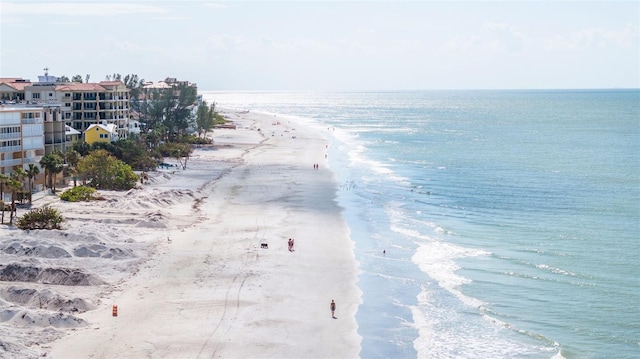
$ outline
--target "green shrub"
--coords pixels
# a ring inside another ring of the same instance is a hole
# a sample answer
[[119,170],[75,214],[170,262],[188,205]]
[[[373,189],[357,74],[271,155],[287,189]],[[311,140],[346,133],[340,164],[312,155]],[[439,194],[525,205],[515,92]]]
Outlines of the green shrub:
[[96,199],[95,194],[96,196],[97,190],[93,188],[85,186],[77,186],[63,192],[60,197],[62,200],[72,202],[87,201],[91,201]]
[[79,161],[77,168],[80,175],[91,180],[90,184],[93,188],[108,190],[128,190],[135,187],[139,179],[130,166],[114,157],[104,150],[95,150],[90,153]]
[[209,138],[203,138],[194,136],[190,136],[187,138],[187,142],[190,144],[199,145],[211,144],[214,142]]
[[56,209],[45,206],[45,207],[33,209],[19,218],[17,224],[18,228],[25,230],[42,229],[61,229],[61,223],[65,220]]

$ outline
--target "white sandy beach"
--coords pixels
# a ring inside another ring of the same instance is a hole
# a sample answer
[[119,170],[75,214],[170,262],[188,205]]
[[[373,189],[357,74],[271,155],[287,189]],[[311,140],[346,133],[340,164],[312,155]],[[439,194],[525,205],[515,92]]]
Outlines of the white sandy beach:
[[[265,115],[227,112],[223,114],[237,124],[239,128],[214,130],[214,146],[195,150],[185,170],[174,168],[151,173],[149,182],[129,192],[100,192],[107,200],[88,203],[66,203],[50,195],[34,201],[34,206],[49,205],[59,209],[66,220],[63,231],[23,231],[0,226],[0,357],[15,358],[157,358],[357,358],[361,345],[354,316],[362,296],[356,284],[357,267],[348,230],[335,201],[336,182],[325,164],[325,135],[289,121]],[[337,303],[336,319],[332,319],[329,304],[332,299]],[[295,238],[294,252],[287,251],[288,238]],[[118,316],[112,316],[113,305],[117,305]]]

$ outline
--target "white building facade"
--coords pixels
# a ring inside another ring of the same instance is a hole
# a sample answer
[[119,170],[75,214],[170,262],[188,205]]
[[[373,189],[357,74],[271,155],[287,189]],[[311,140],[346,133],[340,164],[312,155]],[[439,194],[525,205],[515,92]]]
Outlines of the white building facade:
[[29,107],[18,105],[14,105],[10,106],[0,105],[0,173],[8,175],[18,168],[27,170],[30,164],[34,164],[39,167],[39,163],[45,152],[44,136],[43,135],[44,109],[41,107]]

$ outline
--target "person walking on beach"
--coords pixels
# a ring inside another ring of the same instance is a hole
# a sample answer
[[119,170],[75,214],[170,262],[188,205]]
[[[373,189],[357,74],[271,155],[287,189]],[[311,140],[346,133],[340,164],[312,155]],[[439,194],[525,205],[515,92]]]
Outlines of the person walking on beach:
[[335,300],[331,300],[330,307],[333,320],[334,319],[336,319],[335,315],[336,305],[337,304],[333,301]]

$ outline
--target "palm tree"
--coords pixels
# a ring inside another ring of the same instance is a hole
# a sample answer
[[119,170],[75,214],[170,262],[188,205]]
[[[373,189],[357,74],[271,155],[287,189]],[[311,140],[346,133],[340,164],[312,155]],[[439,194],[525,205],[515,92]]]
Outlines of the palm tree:
[[4,189],[6,184],[8,183],[10,179],[8,175],[4,174],[0,174],[0,204],[2,213],[1,217],[1,221],[0,223],[4,223],[4,214],[5,210],[4,195]]
[[[24,181],[27,177],[27,174],[23,167],[18,167],[10,174],[11,178],[16,181],[20,184],[20,188],[16,190],[21,192],[24,188]],[[24,203],[24,195],[22,195],[20,199],[21,204]],[[12,196],[15,197],[17,193],[13,192],[12,191]]]
[[82,157],[80,153],[74,149],[70,149],[65,153],[65,157],[68,165],[69,174],[74,177],[73,178],[74,182],[74,187],[78,186],[77,185],[77,167],[78,163]]
[[4,191],[4,184],[10,179],[8,175],[0,173],[0,201],[3,201],[4,195],[3,197]]
[[29,190],[29,203],[31,204],[32,199],[33,187],[33,183],[35,178],[40,172],[40,168],[36,165],[32,163],[30,163],[26,172],[28,178]]
[[52,189],[53,192],[55,192],[55,176],[63,170],[64,166],[64,158],[59,151],[55,151],[42,157],[39,163],[41,167],[45,169],[45,182],[46,180],[47,174],[49,178],[48,187]]
[[[13,221],[14,216],[16,216],[16,205],[15,200],[17,196],[17,192],[18,192],[23,189],[23,183],[16,179],[10,179],[7,183],[7,187],[12,190],[11,191],[12,196],[11,197],[11,204],[10,219],[9,224],[11,225]],[[3,220],[4,218],[4,211],[3,213]]]

